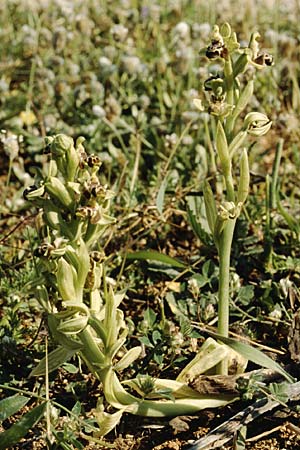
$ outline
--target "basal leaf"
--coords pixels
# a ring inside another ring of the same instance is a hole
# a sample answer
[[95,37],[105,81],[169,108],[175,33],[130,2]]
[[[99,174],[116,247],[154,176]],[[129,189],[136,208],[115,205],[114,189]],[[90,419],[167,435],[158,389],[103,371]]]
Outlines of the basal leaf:
[[18,394],[5,398],[4,399],[0,401],[0,421],[3,421],[9,417],[14,414],[26,404],[29,400],[29,398]]
[[209,332],[211,336],[221,341],[230,347],[245,358],[253,362],[258,365],[275,371],[279,373],[286,379],[293,384],[294,380],[276,361],[275,361],[258,349],[251,346],[250,345],[234,339],[222,336],[218,334]]
[[43,416],[46,405],[46,403],[42,403],[31,410],[22,417],[19,421],[15,423],[7,430],[0,434],[0,450],[4,450],[18,443],[20,439],[24,437],[28,432]]

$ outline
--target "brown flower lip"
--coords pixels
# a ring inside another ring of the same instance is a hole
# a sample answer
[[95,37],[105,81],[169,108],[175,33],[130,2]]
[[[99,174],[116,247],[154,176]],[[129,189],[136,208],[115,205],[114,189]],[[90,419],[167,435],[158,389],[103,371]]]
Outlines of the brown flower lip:
[[219,40],[215,39],[216,40],[212,40],[210,45],[207,48],[206,53],[206,57],[210,59],[214,59],[219,57],[225,59],[228,55],[228,50],[223,43]]
[[259,65],[264,66],[271,66],[273,63],[273,56],[267,53],[263,53],[259,55],[255,58],[253,62]]
[[207,58],[212,59],[219,57],[221,57],[224,50],[224,44],[218,40],[212,40],[211,44],[207,47],[206,54]]

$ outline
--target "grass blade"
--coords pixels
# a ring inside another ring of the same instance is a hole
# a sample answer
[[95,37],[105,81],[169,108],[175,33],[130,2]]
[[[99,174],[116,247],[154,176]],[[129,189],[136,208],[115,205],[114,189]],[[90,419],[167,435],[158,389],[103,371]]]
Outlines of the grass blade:
[[153,250],[146,250],[144,251],[139,251],[127,254],[126,257],[127,259],[132,260],[138,259],[139,260],[152,260],[156,261],[175,267],[179,268],[183,268],[183,269],[187,267],[185,264],[176,259],[169,256]]
[[164,201],[166,188],[167,188],[168,181],[168,177],[165,177],[162,182],[160,186],[156,200],[156,206],[158,211],[161,216],[163,212]]

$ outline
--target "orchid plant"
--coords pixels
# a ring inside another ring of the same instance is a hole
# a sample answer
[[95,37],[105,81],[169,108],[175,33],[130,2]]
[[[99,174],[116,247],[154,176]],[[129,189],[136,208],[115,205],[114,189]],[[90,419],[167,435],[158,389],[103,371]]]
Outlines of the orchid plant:
[[[104,397],[109,404],[118,410],[111,415],[104,411],[103,400],[99,401],[95,414],[100,426],[99,435],[104,435],[113,428],[120,419],[124,411],[139,415],[154,416],[189,414],[204,408],[221,406],[233,400],[237,396],[232,394],[216,395],[201,395],[187,385],[186,381],[195,369],[194,364],[190,364],[176,380],[154,380],[146,375],[121,383],[118,374],[139,357],[141,352],[141,346],[132,347],[127,351],[125,346],[128,329],[120,306],[124,293],[114,291],[105,273],[105,254],[100,244],[102,235],[116,220],[109,215],[110,202],[115,194],[99,181],[100,159],[95,155],[87,155],[83,145],[83,138],[78,138],[74,144],[73,138],[61,134],[48,138],[46,143],[49,151],[49,160],[37,177],[36,184],[25,189],[24,198],[38,207],[38,230],[41,242],[35,253],[37,269],[37,277],[28,287],[35,296],[46,313],[50,335],[58,346],[33,369],[31,376],[41,376],[56,369],[75,354],[79,354],[91,372],[102,382]],[[205,348],[209,354],[196,364],[198,373],[208,370],[215,363],[216,345],[210,346],[210,342],[205,342]],[[136,391],[138,395],[133,395],[125,388],[125,384],[132,390]],[[227,351],[224,346],[217,344],[221,349],[221,356]],[[119,358],[120,349],[125,356]]]
[[[99,171],[102,163],[97,155],[87,155],[83,144],[84,139],[80,137],[74,142],[72,138],[62,134],[45,139],[50,158],[36,178],[36,184],[24,190],[24,198],[38,208],[38,231],[41,242],[35,253],[37,269],[36,279],[28,286],[37,298],[47,316],[49,332],[58,346],[33,369],[31,376],[41,376],[57,368],[74,355],[79,354],[88,368],[102,384],[105,401],[117,410],[111,414],[105,413],[103,399],[99,401],[94,414],[99,424],[99,435],[104,435],[116,425],[125,411],[134,414],[159,417],[189,414],[205,408],[222,406],[238,398],[235,393],[201,394],[189,386],[189,381],[230,359],[232,355],[229,347],[210,338],[206,340],[196,356],[179,374],[176,380],[156,379],[143,375],[121,382],[118,374],[141,356],[141,346],[126,348],[128,328],[120,305],[125,292],[114,292],[110,279],[105,275],[106,257],[101,242],[105,231],[116,222],[110,214],[110,203],[115,194],[100,182]],[[249,81],[242,90],[237,76],[246,70],[248,63],[258,66],[270,60],[258,52],[256,34],[251,40],[248,48],[241,50],[229,26],[225,24],[220,30],[215,26],[211,44],[207,50],[207,58],[220,58],[224,67],[224,75],[209,78],[204,87],[209,94],[207,106],[211,115],[217,119],[216,147],[224,181],[224,198],[220,203],[215,199],[210,185],[206,182],[204,188],[207,217],[220,257],[219,316],[219,335],[228,336],[229,267],[232,238],[236,220],[247,197],[249,186],[249,173],[247,151],[243,149],[240,161],[240,177],[237,184],[232,177],[232,160],[249,134],[258,136],[267,132],[272,124],[263,113],[251,112],[247,114],[240,130],[236,131],[239,116],[245,109],[253,93],[253,80]],[[201,106],[200,101],[196,100],[196,105]],[[259,360],[255,352],[254,360]]]
[[[210,114],[213,124],[212,128],[215,133],[215,147],[221,174],[221,181],[217,181],[217,192],[215,196],[208,181],[204,182],[203,190],[207,221],[218,251],[220,268],[218,296],[218,334],[228,338],[229,326],[229,289],[231,248],[236,221],[246,201],[249,190],[250,176],[247,149],[245,145],[248,136],[260,137],[270,130],[271,122],[264,113],[251,111],[247,113],[247,109],[253,95],[255,70],[248,70],[250,66],[259,70],[273,64],[272,57],[265,52],[260,51],[258,42],[260,35],[256,32],[252,34],[248,47],[241,48],[236,36],[229,24],[225,23],[220,29],[217,25],[213,28],[210,45],[205,50],[206,57],[210,60],[217,60],[220,64],[220,73],[210,76],[204,83],[204,99],[194,99],[195,106],[202,111],[206,110]],[[218,369],[219,374],[227,374],[227,361],[225,357]],[[239,153],[239,178],[235,179],[233,169],[237,161]],[[211,154],[211,169],[216,167],[215,155]],[[242,75],[247,71],[247,81],[241,82]]]

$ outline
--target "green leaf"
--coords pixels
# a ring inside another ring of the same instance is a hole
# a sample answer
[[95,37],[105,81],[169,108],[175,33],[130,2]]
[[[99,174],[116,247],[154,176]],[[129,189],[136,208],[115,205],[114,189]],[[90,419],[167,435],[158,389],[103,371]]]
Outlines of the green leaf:
[[159,389],[155,391],[155,394],[160,396],[162,398],[176,402],[175,401],[175,397],[174,397],[172,389],[166,388],[162,389]]
[[68,373],[72,373],[73,374],[78,373],[79,369],[74,365],[70,363],[64,363],[62,367],[64,367],[62,368],[68,372]]
[[115,363],[115,370],[123,370],[130,366],[136,359],[140,356],[142,349],[140,346],[136,346],[127,351],[126,353],[116,365]]
[[212,245],[211,233],[208,222],[206,216],[204,197],[187,196],[187,209],[188,219],[191,226],[195,234],[200,240],[202,242],[207,245]]
[[154,344],[156,345],[160,342],[162,341],[161,333],[157,330],[154,330],[152,333],[152,339]]
[[72,409],[72,413],[75,415],[79,416],[81,412],[81,403],[78,401],[76,401],[76,402]]
[[244,305],[248,305],[254,296],[254,286],[252,285],[245,285],[247,286],[242,286],[239,290],[237,297],[238,300]]
[[153,348],[155,347],[153,345],[147,336],[142,336],[138,338],[141,343],[142,345],[143,343],[146,347]]
[[261,351],[253,347],[248,344],[235,340],[231,338],[222,336],[216,333],[208,332],[208,334],[229,346],[238,353],[242,355],[242,356],[258,365],[275,371],[281,374],[285,379],[291,383],[295,380],[276,362]]
[[46,405],[46,403],[42,403],[31,410],[22,417],[19,421],[14,424],[7,430],[0,434],[0,450],[4,450],[18,443],[20,439],[24,437],[28,432],[43,416]]
[[0,401],[0,420],[1,422],[17,412],[21,408],[26,405],[29,400],[29,398],[23,396],[18,394],[14,395],[4,399]]
[[186,268],[187,266],[183,263],[176,259],[169,256],[153,250],[147,250],[143,251],[139,251],[132,253],[127,254],[126,257],[129,260],[136,260],[134,259],[143,260],[151,260],[158,261],[165,264],[175,267],[182,268]]
[[143,317],[143,323],[146,324],[148,329],[152,329],[153,325],[154,326],[157,316],[157,315],[153,310],[153,309],[148,307],[145,311]]
[[172,292],[168,292],[166,295],[166,300],[170,309],[173,315],[174,314],[176,316],[185,318],[185,315],[178,306],[178,305],[175,298],[173,293]]
[[288,385],[285,381],[284,383],[270,383],[269,388],[270,392],[276,399],[282,403],[287,403],[289,399]]
[[[75,349],[68,349],[63,347],[59,347],[51,352],[48,356],[48,371],[49,373],[55,370],[63,364],[75,354],[79,350]],[[36,376],[36,377],[45,375],[46,371],[46,358],[45,356],[31,372],[29,376]]]

